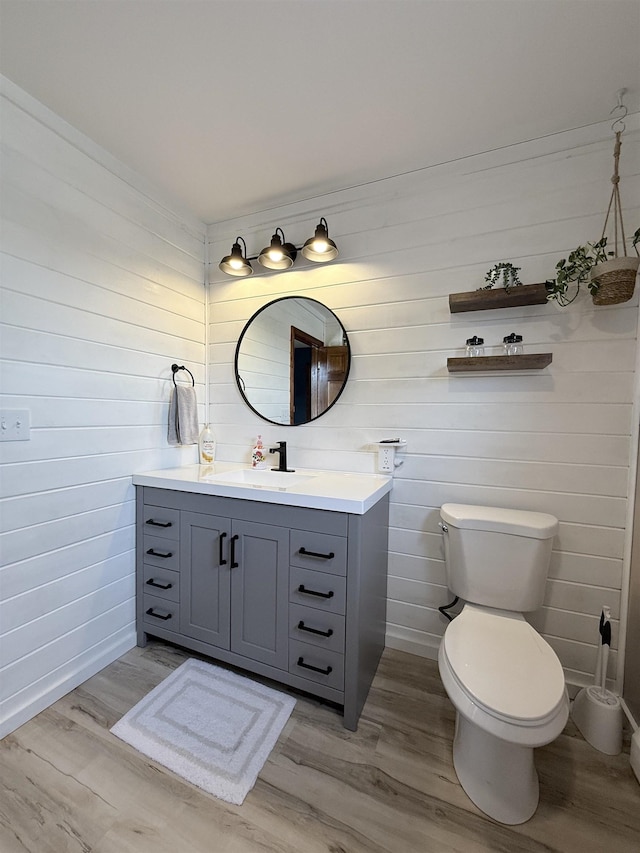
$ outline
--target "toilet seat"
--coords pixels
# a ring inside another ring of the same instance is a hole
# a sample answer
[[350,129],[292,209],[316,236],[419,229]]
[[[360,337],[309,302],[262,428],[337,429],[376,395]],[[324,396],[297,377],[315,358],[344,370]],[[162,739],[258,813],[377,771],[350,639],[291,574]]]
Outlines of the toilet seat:
[[497,720],[517,726],[543,726],[553,720],[566,702],[566,690],[563,669],[553,649],[529,624],[521,614],[489,609],[467,604],[460,615],[447,627],[442,643],[442,652],[446,660],[450,674],[473,704]]

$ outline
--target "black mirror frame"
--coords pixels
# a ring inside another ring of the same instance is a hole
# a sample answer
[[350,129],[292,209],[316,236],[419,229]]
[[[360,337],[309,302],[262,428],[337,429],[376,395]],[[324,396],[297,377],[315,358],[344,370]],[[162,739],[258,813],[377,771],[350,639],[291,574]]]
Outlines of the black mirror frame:
[[[244,401],[253,412],[264,421],[283,427],[293,427],[302,426],[311,423],[326,414],[335,404],[339,399],[344,391],[349,377],[351,365],[351,347],[346,330],[342,322],[332,310],[318,300],[305,296],[300,295],[280,297],[267,303],[259,309],[247,320],[238,340],[235,351],[234,366],[236,385]],[[314,303],[330,313],[340,325],[347,348],[347,365],[344,380],[341,388],[332,402],[319,414],[303,423],[295,424],[286,424],[269,419],[259,412],[247,398],[238,369],[238,364],[240,349],[245,334],[254,319],[265,310],[278,303],[291,299],[304,299]]]

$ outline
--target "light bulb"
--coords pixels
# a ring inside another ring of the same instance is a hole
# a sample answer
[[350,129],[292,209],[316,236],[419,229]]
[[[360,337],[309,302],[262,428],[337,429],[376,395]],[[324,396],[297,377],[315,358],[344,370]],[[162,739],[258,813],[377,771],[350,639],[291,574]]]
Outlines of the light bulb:
[[281,261],[283,259],[284,255],[280,248],[271,248],[268,253],[270,259],[275,262]]

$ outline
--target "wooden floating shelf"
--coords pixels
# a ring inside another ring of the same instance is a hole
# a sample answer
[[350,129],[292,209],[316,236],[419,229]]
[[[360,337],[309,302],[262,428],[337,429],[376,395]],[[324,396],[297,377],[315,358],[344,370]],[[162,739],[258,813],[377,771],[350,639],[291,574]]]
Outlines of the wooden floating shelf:
[[512,288],[508,291],[501,287],[488,290],[479,290],[461,293],[454,293],[449,295],[449,307],[451,313],[458,313],[472,311],[496,309],[538,304],[545,304],[547,300],[547,291],[545,282],[527,285],[521,285]]
[[552,353],[527,353],[518,355],[485,356],[469,357],[456,357],[447,359],[447,367],[450,372],[479,372],[525,370],[541,369],[549,365],[552,361]]

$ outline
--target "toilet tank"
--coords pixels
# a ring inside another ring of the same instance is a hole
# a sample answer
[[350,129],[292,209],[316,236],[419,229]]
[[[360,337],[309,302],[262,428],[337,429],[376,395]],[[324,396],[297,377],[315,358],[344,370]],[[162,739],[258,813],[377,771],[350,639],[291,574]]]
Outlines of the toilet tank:
[[543,602],[553,540],[558,528],[558,520],[550,514],[501,508],[448,503],[442,506],[440,512],[444,536],[445,558],[448,585],[451,592],[465,601],[495,608],[520,612],[536,610]]

